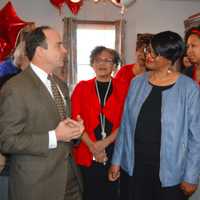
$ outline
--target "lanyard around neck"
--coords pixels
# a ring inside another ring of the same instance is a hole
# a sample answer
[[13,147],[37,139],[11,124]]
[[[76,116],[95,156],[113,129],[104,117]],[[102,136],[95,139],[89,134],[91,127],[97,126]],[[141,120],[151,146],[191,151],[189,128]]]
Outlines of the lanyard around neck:
[[[106,136],[105,127],[105,117],[101,112],[100,115],[100,121],[101,129],[101,133],[103,140]],[[106,92],[103,99],[103,107],[105,106],[107,97],[110,89],[111,88],[111,84],[112,80],[110,78],[109,84],[108,84]],[[97,93],[98,99],[101,106],[101,101],[99,89],[98,87],[97,80],[95,80],[96,91]]]

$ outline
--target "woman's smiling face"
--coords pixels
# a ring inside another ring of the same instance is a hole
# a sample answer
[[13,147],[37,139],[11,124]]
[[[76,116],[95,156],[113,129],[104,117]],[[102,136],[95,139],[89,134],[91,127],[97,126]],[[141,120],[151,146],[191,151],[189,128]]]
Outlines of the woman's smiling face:
[[195,34],[191,34],[188,39],[187,42],[187,55],[190,61],[194,64],[200,64],[200,36],[198,36]]
[[113,59],[113,55],[107,51],[105,50],[103,51],[96,56],[93,63],[93,66],[92,66],[95,72],[97,77],[111,76],[111,74],[115,67],[114,64]]

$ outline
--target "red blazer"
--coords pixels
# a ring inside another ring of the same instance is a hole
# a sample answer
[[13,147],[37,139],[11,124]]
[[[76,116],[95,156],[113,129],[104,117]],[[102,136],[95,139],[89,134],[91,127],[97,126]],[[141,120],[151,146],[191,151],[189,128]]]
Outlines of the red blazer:
[[194,65],[192,75],[192,79],[195,81],[200,85],[200,81],[198,82],[197,79],[197,66]]
[[118,81],[122,82],[125,88],[126,92],[127,95],[129,87],[131,81],[135,76],[135,74],[133,72],[133,66],[134,68],[135,64],[128,64],[123,66],[122,66],[116,74],[114,78],[115,79]]
[[[92,141],[96,141],[94,130],[100,122],[99,120],[99,116],[101,109],[99,102],[96,91],[95,84],[95,78],[93,79],[79,82],[75,88],[72,94],[71,99],[71,104],[72,118],[75,119],[79,114],[84,121],[85,130],[89,136]],[[112,93],[108,98],[105,107],[101,110],[106,117],[113,125],[112,132],[119,127],[122,113],[125,95],[124,85],[114,79],[112,79]],[[92,162],[92,158],[93,156],[89,149],[84,142],[81,142],[79,146],[75,148],[74,153],[75,151],[75,157],[77,164],[85,166],[90,166]]]

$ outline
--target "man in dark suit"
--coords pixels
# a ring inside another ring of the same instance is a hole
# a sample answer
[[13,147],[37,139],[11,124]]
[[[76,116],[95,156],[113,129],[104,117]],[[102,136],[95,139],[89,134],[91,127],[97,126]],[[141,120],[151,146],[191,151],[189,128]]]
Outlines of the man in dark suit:
[[48,75],[52,75],[55,70],[64,65],[64,59],[67,53],[61,41],[60,35],[53,29],[49,27],[38,27],[27,36],[26,41],[26,52],[28,57],[31,62],[29,67],[18,75],[6,82],[2,89],[0,96],[0,150],[4,153],[10,154],[10,169],[9,192],[9,200],[81,200],[81,184],[79,174],[73,159],[71,150],[72,146],[71,141],[80,137],[84,128],[81,120],[77,121],[70,119],[68,87],[59,79],[54,77],[56,82],[56,86],[64,103],[66,112],[66,119],[62,120],[56,102]]
[[[25,38],[29,31],[31,30],[26,29],[21,30],[19,35],[17,38],[16,45],[11,54],[10,57],[0,62],[0,89],[7,80],[16,75],[26,68],[29,64],[29,60],[25,54]],[[4,155],[1,154],[1,151],[0,153],[0,200],[7,200],[8,198],[8,188],[9,168],[9,158]]]

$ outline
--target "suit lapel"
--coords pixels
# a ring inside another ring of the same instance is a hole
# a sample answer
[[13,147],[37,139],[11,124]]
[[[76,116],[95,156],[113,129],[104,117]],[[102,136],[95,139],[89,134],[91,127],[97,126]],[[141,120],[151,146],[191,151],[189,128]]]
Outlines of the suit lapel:
[[49,114],[50,113],[56,113],[54,114],[56,119],[60,118],[59,117],[59,114],[54,101],[51,95],[46,87],[35,73],[31,68],[30,66],[27,70],[27,74],[29,75],[30,80],[32,80],[39,93],[40,99],[37,100],[39,101],[43,101],[43,104],[47,106]]

